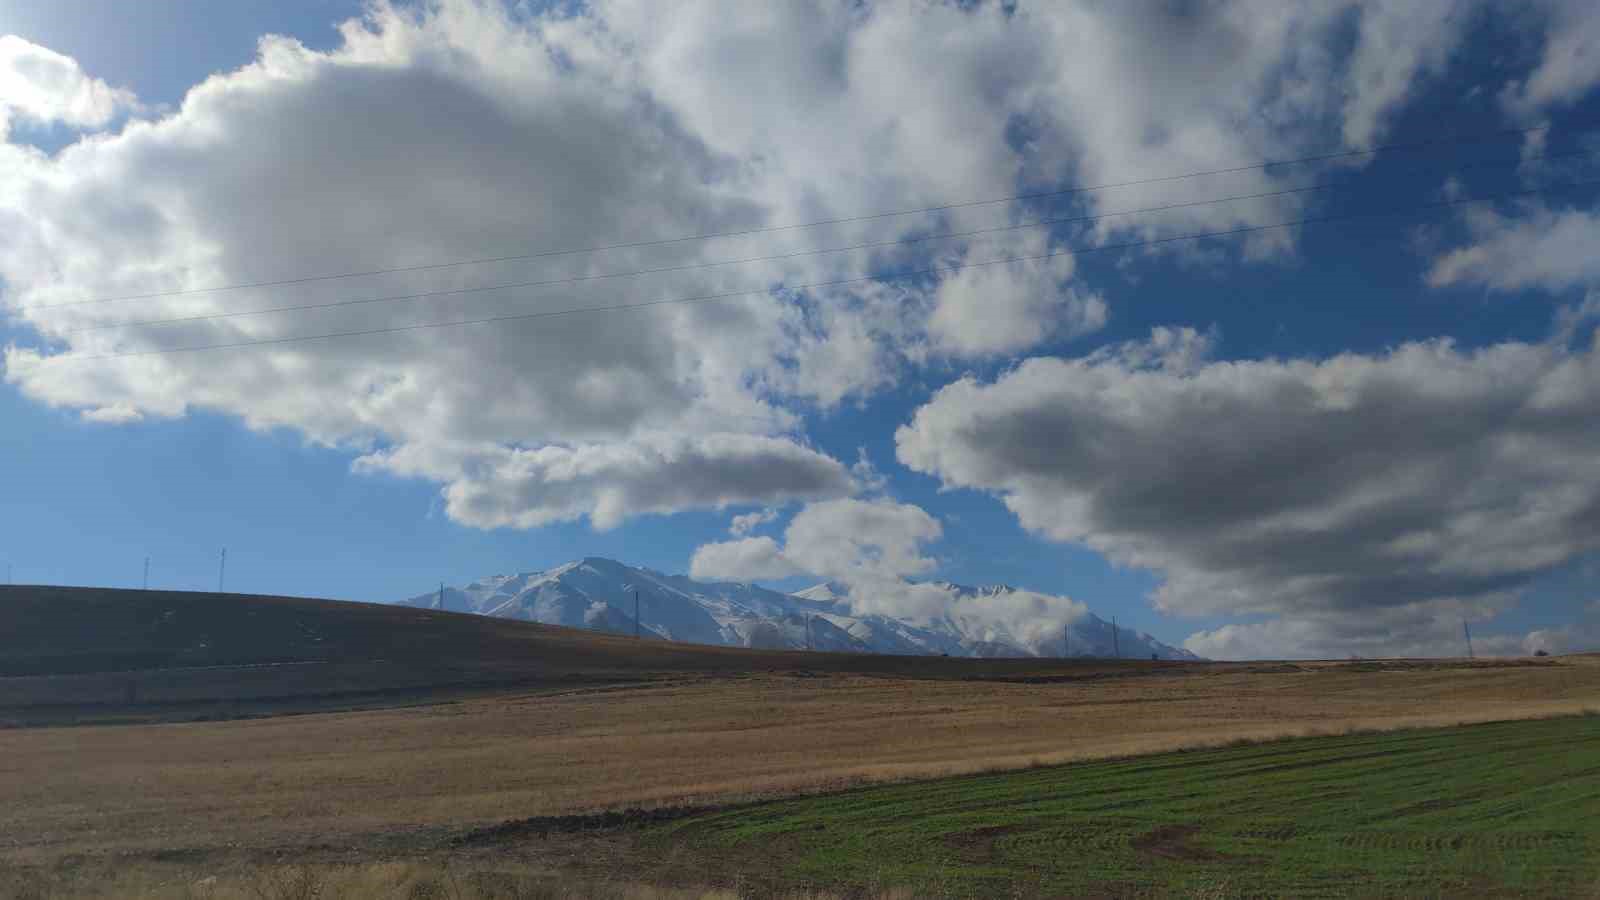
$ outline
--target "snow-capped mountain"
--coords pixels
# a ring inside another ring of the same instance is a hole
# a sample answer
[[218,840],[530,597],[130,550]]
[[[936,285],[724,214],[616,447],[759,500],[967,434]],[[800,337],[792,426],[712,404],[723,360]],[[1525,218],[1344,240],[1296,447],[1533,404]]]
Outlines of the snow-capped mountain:
[[[448,587],[403,601],[402,605],[471,613],[628,634],[634,633],[636,591],[639,632],[646,637],[708,644],[775,649],[814,649],[899,654],[947,654],[951,656],[1062,656],[1065,636],[1059,627],[1025,629],[1009,624],[993,611],[1021,594],[1009,586],[971,587],[937,582],[954,599],[939,616],[914,618],[854,614],[849,590],[829,582],[789,595],[750,584],[700,581],[599,558],[588,558],[540,572],[493,576],[462,587]],[[1070,656],[1112,656],[1116,647],[1125,658],[1195,659],[1193,654],[1123,627],[1113,641],[1111,624],[1085,613],[1070,624]]]

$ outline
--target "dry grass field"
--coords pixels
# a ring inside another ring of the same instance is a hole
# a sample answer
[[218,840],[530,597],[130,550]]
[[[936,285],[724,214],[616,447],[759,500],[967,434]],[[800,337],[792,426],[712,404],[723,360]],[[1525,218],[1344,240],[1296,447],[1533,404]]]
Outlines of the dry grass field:
[[699,803],[829,789],[869,780],[895,780],[1299,734],[1542,716],[1600,706],[1600,664],[1582,657],[1519,665],[1327,664],[1192,668],[1158,677],[1134,674],[1032,683],[932,680],[862,675],[753,674],[747,677],[684,677],[633,686],[506,694],[417,707],[202,723],[0,729],[0,860],[39,864],[74,854],[166,855],[244,848],[392,848],[427,846],[463,829],[521,817],[637,805]]

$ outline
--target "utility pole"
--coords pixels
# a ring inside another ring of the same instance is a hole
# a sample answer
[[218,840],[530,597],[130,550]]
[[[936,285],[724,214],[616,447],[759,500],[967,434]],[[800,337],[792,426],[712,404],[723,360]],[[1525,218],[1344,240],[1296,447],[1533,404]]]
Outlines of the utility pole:
[[442,612],[445,608],[445,589],[444,582],[441,581],[438,597],[437,608]]
[[150,559],[147,555],[144,560],[142,587],[143,590],[148,590],[149,580],[149,573]]
[[218,587],[216,592],[222,593],[224,589],[225,579],[226,549],[224,546],[221,551],[219,566]]
[[1118,629],[1115,615],[1112,620],[1112,626],[1114,649],[1114,656],[1120,659],[1120,649]]
[[635,636],[636,640],[641,639],[640,607],[639,592],[637,588],[634,589],[635,611]]
[[1464,619],[1463,624],[1464,633],[1466,641],[1469,659],[1475,659],[1469,625]]
[[1070,623],[1063,623],[1063,630],[1064,642],[1063,659],[1070,659]]

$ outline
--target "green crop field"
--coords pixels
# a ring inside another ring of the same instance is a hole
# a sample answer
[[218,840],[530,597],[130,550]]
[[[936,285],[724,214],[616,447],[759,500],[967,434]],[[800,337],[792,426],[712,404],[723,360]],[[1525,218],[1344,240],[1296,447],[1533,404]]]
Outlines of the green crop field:
[[691,848],[694,856],[742,867],[756,890],[803,886],[867,893],[892,885],[921,895],[1428,896],[1600,896],[1600,715],[1408,732],[1321,737],[860,790],[722,812],[660,826],[646,838],[646,846]]

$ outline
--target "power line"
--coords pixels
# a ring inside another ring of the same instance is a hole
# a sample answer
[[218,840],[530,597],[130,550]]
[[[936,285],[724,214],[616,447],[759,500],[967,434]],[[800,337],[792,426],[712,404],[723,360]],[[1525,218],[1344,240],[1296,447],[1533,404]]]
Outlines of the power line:
[[[602,280],[686,271],[795,258],[1015,231],[1057,225],[1098,221],[1108,218],[1174,210],[1231,202],[1278,197],[1344,187],[1358,179],[1344,179],[1302,187],[1089,215],[1051,218],[1003,226],[858,243],[852,245],[725,260],[691,263],[627,271],[429,291],[369,298],[360,298],[147,320],[95,324],[54,332],[60,336],[124,328],[150,327],[247,317],[284,312],[299,312],[426,299],[512,289],[568,285]],[[1518,165],[1526,162],[1595,156],[1594,151],[1580,150],[1522,158],[1511,162]],[[1468,163],[1458,169],[1487,165],[1506,165],[1505,161]],[[1430,168],[1413,170],[1410,174],[1436,171]]]
[[334,274],[297,277],[69,301],[30,308],[49,308],[290,285],[503,262],[547,258],[779,232],[1022,201],[1059,197],[1110,189],[1261,170],[1276,167],[1369,156],[1385,152],[1472,143],[1550,131],[1554,126],[1544,125],[1527,128],[1501,130],[1447,138],[1372,146],[1360,149],[1193,172],[1081,187],[1056,189],[939,205],[787,224],[591,246],[584,248],[558,249],[445,262],[380,268]]
[[896,281],[996,265],[1044,260],[1067,255],[1079,255],[1152,246],[1180,241],[1229,236],[1292,227],[1432,210],[1599,185],[1600,181],[1584,181],[1533,189],[1435,202],[1417,206],[1307,218],[1285,222],[1084,248],[1064,248],[1041,254],[1012,257],[815,282],[638,302],[511,314],[471,319],[436,322],[194,346],[87,355],[63,354],[44,358],[51,363],[92,361],[296,343],[328,339],[398,333],[421,330],[539,319],[575,314],[639,310],[658,306],[710,302],[741,297],[764,295],[778,291],[795,291],[877,281]]

